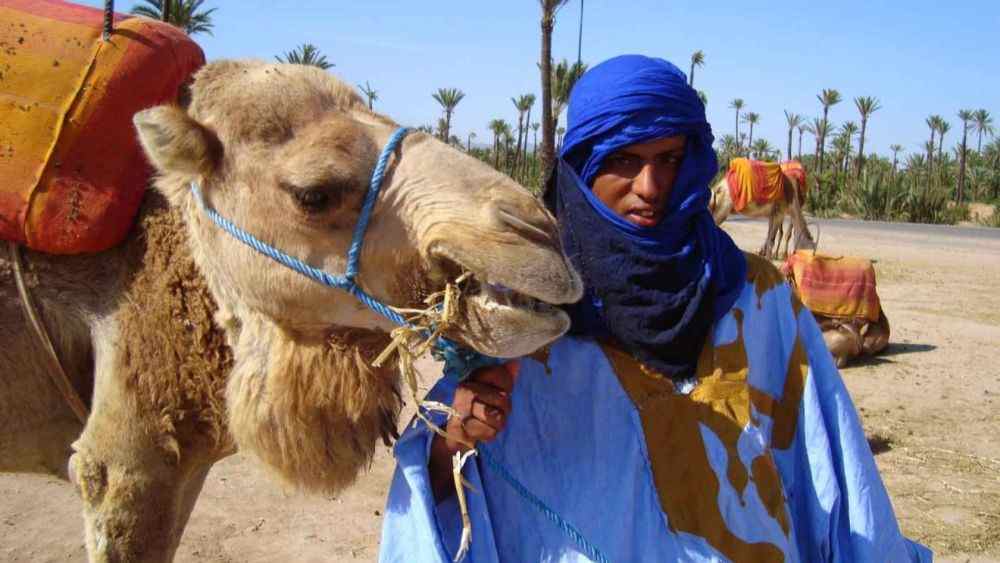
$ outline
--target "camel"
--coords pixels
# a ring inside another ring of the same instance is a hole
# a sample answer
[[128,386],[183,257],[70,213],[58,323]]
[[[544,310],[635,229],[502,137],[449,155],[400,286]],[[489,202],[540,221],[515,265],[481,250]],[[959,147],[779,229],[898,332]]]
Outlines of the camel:
[[[98,254],[63,257],[22,251],[28,289],[74,388],[90,410],[82,425],[49,379],[45,351],[23,316],[10,258],[0,258],[0,434],[0,471],[49,472],[71,480],[83,501],[86,548],[90,561],[171,561],[210,466],[239,449],[251,453],[280,479],[302,490],[332,494],[348,486],[371,460],[378,439],[388,443],[394,436],[401,402],[397,370],[371,367],[372,359],[389,341],[390,322],[366,308],[349,293],[317,284],[235,240],[208,219],[189,186],[196,181],[206,202],[242,228],[318,268],[336,274],[344,272],[347,249],[376,158],[398,124],[371,111],[355,91],[323,70],[308,66],[218,60],[196,73],[187,107],[159,106],[133,117],[141,143],[157,174],[154,190],[148,190],[132,232],[122,245]],[[532,352],[562,335],[570,327],[567,315],[556,306],[578,300],[583,285],[562,252],[554,219],[530,193],[499,172],[424,133],[406,135],[391,161],[362,246],[358,285],[387,305],[411,308],[465,270],[474,273],[449,338],[490,356],[513,357]]]
[[[761,204],[751,200],[740,213],[749,217],[768,217],[768,230],[764,243],[758,252],[762,257],[770,259],[788,256],[789,244],[794,230],[795,236],[794,249],[816,249],[816,243],[807,227],[802,209],[803,203],[800,198],[800,191],[797,179],[791,175],[782,173],[782,187],[779,198],[774,201]],[[717,225],[721,224],[735,211],[727,174],[723,176],[711,189],[710,210]],[[786,214],[790,220],[789,228],[785,232],[784,221]],[[782,238],[784,239],[784,253],[780,253]]]

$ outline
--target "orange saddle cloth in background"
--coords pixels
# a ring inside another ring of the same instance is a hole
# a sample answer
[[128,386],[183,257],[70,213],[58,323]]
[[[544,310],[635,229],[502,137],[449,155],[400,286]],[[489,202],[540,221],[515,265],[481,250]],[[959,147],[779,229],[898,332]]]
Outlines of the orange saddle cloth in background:
[[781,171],[789,178],[796,182],[800,203],[805,203],[808,188],[807,185],[807,176],[806,171],[801,162],[794,160],[785,161],[780,164]]
[[731,160],[726,176],[734,211],[741,214],[750,204],[763,205],[777,201],[782,198],[782,181],[783,177],[780,165],[774,162],[758,161],[740,157]]
[[0,240],[14,241],[39,251],[57,254],[71,254],[102,251],[119,243],[126,236],[138,210],[150,173],[130,119],[138,110],[175,100],[180,88],[205,61],[203,51],[177,27],[146,18],[115,15],[114,33],[107,42],[102,39],[103,11],[56,0],[3,0],[0,4],[0,142]]
[[791,281],[803,304],[814,313],[841,319],[865,319],[871,322],[878,322],[881,309],[876,289],[875,271],[871,260],[858,257],[831,257],[800,250],[790,256],[782,267],[782,271]]

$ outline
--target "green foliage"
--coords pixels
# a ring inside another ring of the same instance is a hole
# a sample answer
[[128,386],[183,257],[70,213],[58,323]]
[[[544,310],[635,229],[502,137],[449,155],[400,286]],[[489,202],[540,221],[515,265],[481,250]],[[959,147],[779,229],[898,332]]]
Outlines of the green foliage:
[[159,20],[164,20],[163,14],[165,8],[167,13],[167,22],[183,30],[189,35],[204,33],[211,35],[213,26],[212,15],[218,8],[213,8],[206,10],[201,9],[205,0],[141,0],[141,4],[132,8],[131,13],[148,17]]
[[282,56],[275,57],[279,62],[314,66],[324,70],[331,68],[335,65],[327,60],[326,56],[321,53],[317,46],[309,43],[305,43]]

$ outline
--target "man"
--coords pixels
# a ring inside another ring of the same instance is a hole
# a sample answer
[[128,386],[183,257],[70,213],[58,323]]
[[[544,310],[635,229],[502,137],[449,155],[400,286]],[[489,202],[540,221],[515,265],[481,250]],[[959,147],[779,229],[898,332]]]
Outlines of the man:
[[462,527],[454,493],[450,492],[451,455],[478,441],[480,455],[464,469],[473,531],[469,561],[930,561],[929,550],[902,537],[854,408],[815,323],[770,263],[742,254],[708,214],[708,185],[718,168],[703,105],[681,71],[666,61],[631,54],[606,61],[584,75],[573,90],[561,159],[545,199],[559,221],[565,249],[586,283],[585,297],[570,309],[572,332],[536,358],[480,371],[462,384],[443,378],[428,397],[451,405],[461,415],[446,421],[447,439],[421,426],[409,428],[395,448],[399,466],[388,498],[381,553],[382,561],[446,561],[455,555]]

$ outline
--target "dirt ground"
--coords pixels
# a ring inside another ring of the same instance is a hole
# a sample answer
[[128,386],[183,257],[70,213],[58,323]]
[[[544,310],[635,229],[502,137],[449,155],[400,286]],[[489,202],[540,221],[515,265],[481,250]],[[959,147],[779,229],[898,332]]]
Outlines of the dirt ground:
[[[934,548],[939,561],[1000,561],[1000,367],[1000,238],[973,237],[945,230],[909,232],[859,223],[838,223],[822,227],[821,249],[826,253],[868,256],[876,260],[880,297],[893,329],[890,347],[884,355],[842,370],[859,409],[905,534]],[[371,561],[377,558],[384,497],[392,471],[391,451],[380,447],[370,472],[347,492],[335,498],[306,497],[283,490],[252,461],[238,454],[212,469],[176,557],[181,562]],[[34,475],[0,475],[0,561],[33,562],[85,561],[80,504],[68,483]],[[758,248],[765,228],[761,222],[733,221],[725,226],[745,250]],[[425,362],[423,371],[433,375],[434,365]]]

